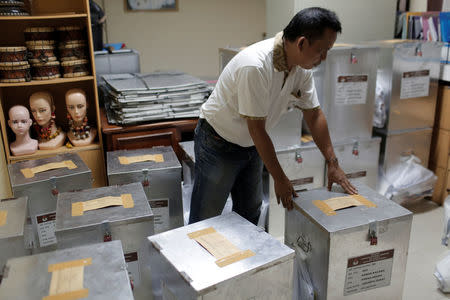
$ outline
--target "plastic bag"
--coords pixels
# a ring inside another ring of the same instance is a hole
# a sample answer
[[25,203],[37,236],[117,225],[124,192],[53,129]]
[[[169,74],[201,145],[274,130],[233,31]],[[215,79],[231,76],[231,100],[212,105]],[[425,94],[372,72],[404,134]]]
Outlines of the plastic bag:
[[387,116],[385,101],[386,103],[386,96],[381,86],[382,85],[377,85],[376,90],[376,95],[374,104],[375,106],[373,120],[373,126],[379,128],[384,128]]
[[442,240],[442,244],[446,246],[448,246],[448,241],[450,238],[450,196],[448,196],[444,202],[444,232]]
[[392,168],[392,169],[386,177],[386,180],[389,184],[384,194],[387,198],[399,203],[406,201],[408,201],[420,199],[426,196],[432,196],[433,188],[437,180],[437,176],[431,171],[420,165],[420,159],[413,155],[402,157],[402,162]]
[[314,300],[314,290],[313,286],[306,264],[306,256],[302,250],[296,247],[295,248],[296,255],[294,260],[293,289],[293,300],[301,299],[304,300]]
[[450,252],[446,257],[439,262],[437,263],[434,275],[437,278],[440,290],[445,293],[450,293]]

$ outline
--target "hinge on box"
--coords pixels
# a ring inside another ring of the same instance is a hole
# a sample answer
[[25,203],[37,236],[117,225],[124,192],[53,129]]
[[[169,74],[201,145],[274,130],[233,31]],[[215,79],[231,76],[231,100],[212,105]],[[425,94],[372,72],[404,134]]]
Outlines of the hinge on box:
[[298,246],[306,253],[310,252],[312,247],[311,248],[311,243],[308,241],[307,241],[306,237],[302,234],[301,233],[297,240],[297,246]]
[[378,241],[377,234],[377,223],[376,221],[374,222],[369,223],[369,237],[370,245],[377,245]]

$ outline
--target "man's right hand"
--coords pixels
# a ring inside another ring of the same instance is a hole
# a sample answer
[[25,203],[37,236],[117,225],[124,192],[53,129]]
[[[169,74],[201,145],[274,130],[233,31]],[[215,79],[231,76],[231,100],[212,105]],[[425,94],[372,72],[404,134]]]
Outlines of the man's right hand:
[[291,183],[287,177],[285,177],[279,180],[274,180],[275,195],[276,195],[278,204],[282,203],[284,208],[288,208],[286,209],[291,210],[293,209],[293,197],[297,197],[298,196],[293,187]]

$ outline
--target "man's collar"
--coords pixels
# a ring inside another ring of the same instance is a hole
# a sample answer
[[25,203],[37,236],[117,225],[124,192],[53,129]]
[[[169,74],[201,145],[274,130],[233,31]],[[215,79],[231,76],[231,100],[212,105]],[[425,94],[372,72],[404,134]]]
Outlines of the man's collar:
[[284,49],[283,36],[283,32],[281,31],[275,35],[274,41],[273,54],[273,66],[275,71],[280,72],[289,72],[288,68],[286,56]]

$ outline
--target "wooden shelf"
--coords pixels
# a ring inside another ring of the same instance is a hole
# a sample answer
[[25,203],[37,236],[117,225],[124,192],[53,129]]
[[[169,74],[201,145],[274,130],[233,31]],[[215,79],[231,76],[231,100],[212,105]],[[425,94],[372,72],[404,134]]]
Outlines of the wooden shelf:
[[87,14],[64,13],[63,13],[60,14],[44,15],[22,16],[2,16],[0,17],[0,21],[25,21],[42,20],[63,19],[83,18],[87,17]]
[[30,86],[49,85],[62,84],[70,82],[77,82],[93,80],[95,78],[92,76],[82,76],[84,77],[64,78],[60,78],[49,80],[33,80],[28,82],[6,83],[0,83],[0,88],[3,87],[15,87]]
[[87,146],[67,148],[66,146],[62,146],[56,149],[48,150],[38,150],[34,154],[18,156],[10,156],[10,161],[13,162],[32,159],[37,159],[50,156],[59,154],[72,153],[89,150],[96,150],[101,148],[100,144],[98,142]]

